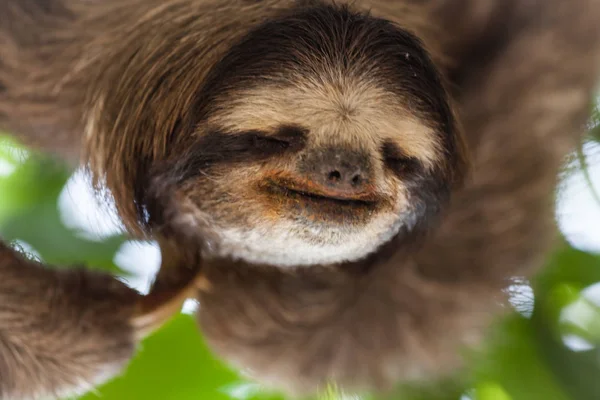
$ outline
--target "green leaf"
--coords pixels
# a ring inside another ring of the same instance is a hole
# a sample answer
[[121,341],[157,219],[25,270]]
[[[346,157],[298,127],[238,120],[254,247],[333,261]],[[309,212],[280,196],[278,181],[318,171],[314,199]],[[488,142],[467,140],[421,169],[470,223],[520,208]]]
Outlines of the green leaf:
[[511,396],[506,392],[502,386],[496,383],[492,382],[480,382],[477,386],[475,390],[475,400],[512,400]]
[[99,268],[116,273],[124,273],[113,262],[114,255],[125,240],[125,236],[114,236],[101,241],[87,240],[63,225],[58,208],[58,198],[72,172],[62,164],[51,158],[34,154],[16,167],[15,171],[9,176],[0,179],[0,192],[4,193],[0,201],[0,234],[7,240],[22,240],[31,245],[41,256],[44,261],[54,265],[64,265],[85,263],[89,268]]
[[82,400],[164,399],[191,400],[205,399],[218,400],[228,400],[236,398],[230,395],[232,386],[247,383],[213,356],[200,335],[192,317],[181,314],[155,334],[143,342],[137,354],[123,376],[115,379],[93,393],[84,396]]

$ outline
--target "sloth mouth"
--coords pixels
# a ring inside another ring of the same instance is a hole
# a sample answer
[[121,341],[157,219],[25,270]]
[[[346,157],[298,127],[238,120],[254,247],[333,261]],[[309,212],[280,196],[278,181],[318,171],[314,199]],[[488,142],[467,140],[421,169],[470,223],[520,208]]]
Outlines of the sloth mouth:
[[291,179],[268,179],[260,185],[264,191],[281,199],[290,203],[289,206],[294,209],[301,207],[312,213],[319,214],[342,214],[352,211],[355,215],[374,210],[379,207],[382,199],[373,192],[367,192],[352,194],[337,193],[315,185]]
[[350,198],[348,197],[331,195],[330,197],[322,194],[310,192],[303,190],[299,190],[292,188],[280,186],[271,186],[272,191],[277,191],[281,194],[291,197],[296,198],[302,197],[309,201],[318,202],[325,202],[334,204],[340,206],[347,206],[364,207],[373,205],[377,202],[368,200]]

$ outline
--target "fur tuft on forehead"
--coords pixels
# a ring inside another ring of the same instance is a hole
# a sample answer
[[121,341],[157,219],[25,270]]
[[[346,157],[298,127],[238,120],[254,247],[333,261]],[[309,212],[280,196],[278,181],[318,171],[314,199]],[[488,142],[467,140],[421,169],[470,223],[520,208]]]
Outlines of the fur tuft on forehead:
[[441,77],[420,40],[416,36],[386,20],[373,17],[364,12],[355,12],[346,5],[338,6],[310,1],[299,7],[283,12],[281,16],[267,20],[244,36],[211,71],[204,86],[198,96],[198,110],[203,110],[200,117],[211,111],[211,105],[216,97],[222,97],[233,91],[246,90],[265,85],[277,85],[288,86],[307,79],[323,84],[335,84],[343,86],[355,81],[366,81],[410,101],[411,111],[421,114],[424,119],[432,119],[438,124],[435,128],[449,135],[455,130],[453,116]]

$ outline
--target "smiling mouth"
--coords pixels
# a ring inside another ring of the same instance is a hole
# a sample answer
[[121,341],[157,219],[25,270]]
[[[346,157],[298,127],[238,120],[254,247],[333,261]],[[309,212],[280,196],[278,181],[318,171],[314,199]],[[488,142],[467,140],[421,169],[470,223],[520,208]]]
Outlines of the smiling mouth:
[[367,192],[350,194],[338,192],[309,183],[287,178],[288,179],[268,179],[261,185],[263,190],[271,194],[277,195],[295,202],[303,202],[310,206],[316,206],[322,211],[330,211],[330,208],[346,209],[350,208],[359,211],[373,210],[379,206],[381,198],[372,192]]

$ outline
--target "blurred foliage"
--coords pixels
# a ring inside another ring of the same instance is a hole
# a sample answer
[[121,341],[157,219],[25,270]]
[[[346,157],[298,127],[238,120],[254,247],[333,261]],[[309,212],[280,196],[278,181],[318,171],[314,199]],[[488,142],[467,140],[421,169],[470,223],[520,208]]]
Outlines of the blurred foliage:
[[[533,294],[519,296],[521,313],[513,312],[497,321],[490,330],[487,343],[483,350],[466,352],[469,368],[450,380],[403,387],[390,399],[417,400],[572,400],[600,399],[600,304],[591,300],[584,289],[600,281],[600,256],[579,251],[564,243],[548,261],[547,268],[532,282]],[[71,172],[65,167],[45,156],[29,153],[8,138],[0,138],[0,235],[6,240],[27,244],[46,262],[59,265],[79,263],[125,275],[114,263],[115,254],[127,238],[118,234],[101,240],[88,239],[63,224],[57,205],[58,198]],[[210,353],[191,316],[182,314],[144,342],[125,374],[81,398],[86,400],[149,399],[224,399],[278,400],[284,397],[268,393],[230,369]],[[596,109],[590,131],[590,139],[600,141],[600,114]],[[565,344],[564,337],[576,337],[587,346],[585,351],[573,351]],[[341,394],[333,387],[329,387],[320,399],[356,399]]]
[[590,130],[589,135],[591,139],[596,141],[600,143],[600,109],[599,107],[595,107],[592,113],[590,124]]

